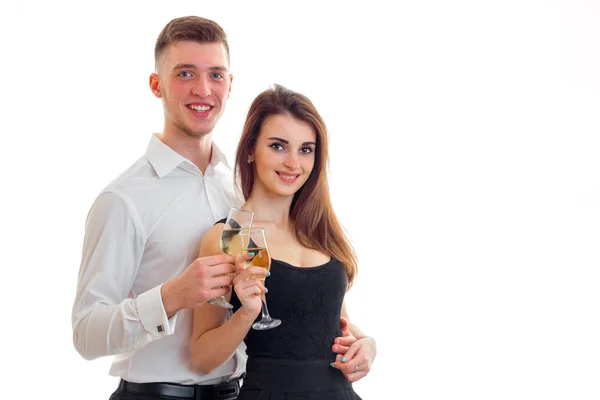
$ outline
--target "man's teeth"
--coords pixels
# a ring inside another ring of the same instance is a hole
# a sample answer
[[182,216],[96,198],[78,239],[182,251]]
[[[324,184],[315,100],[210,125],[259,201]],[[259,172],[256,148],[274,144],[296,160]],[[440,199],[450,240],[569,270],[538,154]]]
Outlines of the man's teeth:
[[194,110],[199,112],[203,112],[209,110],[210,108],[210,106],[204,105],[190,105],[189,107]]

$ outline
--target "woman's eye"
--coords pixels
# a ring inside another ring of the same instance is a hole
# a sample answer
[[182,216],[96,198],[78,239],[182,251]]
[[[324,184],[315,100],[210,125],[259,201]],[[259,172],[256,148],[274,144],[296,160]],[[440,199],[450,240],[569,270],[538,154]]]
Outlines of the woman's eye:
[[313,152],[313,149],[310,147],[305,147],[301,149],[301,153],[308,154]]
[[276,150],[282,150],[285,148],[279,143],[273,143],[269,146],[272,148]]

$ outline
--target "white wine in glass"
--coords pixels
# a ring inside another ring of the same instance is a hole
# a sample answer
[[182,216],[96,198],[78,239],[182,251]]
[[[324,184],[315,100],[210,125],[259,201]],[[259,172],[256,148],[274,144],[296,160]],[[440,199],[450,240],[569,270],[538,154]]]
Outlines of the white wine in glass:
[[[264,228],[250,228],[248,229],[242,229],[239,234],[241,239],[243,250],[245,254],[252,256],[252,259],[247,261],[247,266],[256,266],[264,268],[269,272],[271,264],[271,258],[268,249]],[[281,320],[272,318],[269,313],[266,302],[266,297],[263,293],[261,297],[262,303],[262,314],[261,319],[253,324],[252,328],[256,330],[265,330],[275,328],[281,324]]]
[[[242,255],[243,251],[241,241],[239,234],[240,230],[244,228],[250,228],[254,216],[254,212],[233,207],[230,210],[222,232],[220,242],[222,251],[227,254],[234,256]],[[230,309],[234,308],[233,307],[224,296],[219,296],[208,301],[208,303]]]

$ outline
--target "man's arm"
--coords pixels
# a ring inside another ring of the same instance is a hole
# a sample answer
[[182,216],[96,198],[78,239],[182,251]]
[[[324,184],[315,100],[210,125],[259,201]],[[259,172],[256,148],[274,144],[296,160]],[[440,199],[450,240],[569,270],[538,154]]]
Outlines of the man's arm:
[[88,215],[76,296],[72,312],[73,339],[75,348],[86,359],[93,359],[103,356],[126,352],[139,348],[158,338],[172,334],[173,330],[168,320],[162,304],[160,285],[134,298],[128,298],[139,267],[146,240],[146,234],[140,221],[133,208],[124,197],[112,192],[104,192],[96,199]]
[[129,298],[142,258],[147,237],[144,227],[133,206],[125,196],[112,192],[101,194],[92,207],[88,216],[76,297],[72,314],[73,336],[75,348],[84,358],[89,359],[131,351],[142,347],[155,340],[173,334],[178,310],[198,307],[211,298],[226,294],[233,279],[225,274],[235,271],[234,257],[227,255],[198,258],[178,276],[143,293],[134,298]]

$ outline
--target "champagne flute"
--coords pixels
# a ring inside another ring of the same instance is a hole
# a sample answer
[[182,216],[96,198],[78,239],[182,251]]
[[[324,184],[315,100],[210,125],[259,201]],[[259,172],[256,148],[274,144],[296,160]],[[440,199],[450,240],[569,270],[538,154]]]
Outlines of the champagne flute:
[[[239,235],[241,239],[242,246],[245,254],[252,256],[252,259],[247,262],[249,266],[256,266],[264,268],[268,271],[271,265],[271,258],[268,249],[264,228],[247,228],[240,231]],[[252,328],[256,330],[265,330],[274,328],[280,325],[282,321],[271,317],[268,310],[266,302],[266,295],[261,295],[262,305],[262,315],[261,319],[253,324]],[[258,278],[263,279],[265,278],[256,276],[251,278]]]
[[[240,240],[239,233],[242,228],[250,228],[253,220],[254,214],[252,211],[245,210],[232,207],[229,212],[225,225],[222,231],[220,243],[222,251],[235,257],[243,253],[242,245]],[[208,303],[229,309],[234,308],[223,295],[215,298],[208,300]]]

